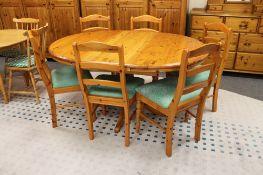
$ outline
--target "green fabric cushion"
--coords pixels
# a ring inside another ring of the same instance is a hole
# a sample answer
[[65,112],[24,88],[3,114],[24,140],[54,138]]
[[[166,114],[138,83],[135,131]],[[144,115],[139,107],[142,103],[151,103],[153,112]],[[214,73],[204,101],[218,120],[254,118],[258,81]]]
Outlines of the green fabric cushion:
[[[161,80],[155,81],[148,84],[143,85],[137,88],[136,89],[137,92],[154,102],[160,106],[164,108],[168,108],[172,101],[175,94],[176,89],[178,80],[178,76],[175,76],[167,78]],[[186,82],[186,86],[188,86],[195,83],[207,80],[209,76],[209,71],[206,71],[192,77],[187,78]],[[202,90],[200,89],[182,96],[180,100],[180,102],[182,102],[192,98],[199,95],[200,94]]]
[[[16,57],[20,55],[22,55],[22,51],[21,48],[17,47],[18,48],[10,48],[0,52],[0,56],[6,57],[8,58],[12,58]],[[30,47],[30,51],[33,55],[33,49],[34,48]],[[26,47],[24,52],[25,54],[26,52]]]
[[[116,88],[101,86],[90,86],[89,89],[89,94],[94,95],[107,97],[122,98],[122,93],[120,88]],[[144,83],[144,79],[136,77],[128,76],[126,76],[126,84],[128,96],[129,100],[130,99],[136,94],[135,89],[139,86],[143,85]],[[119,75],[100,75],[95,79],[108,80],[119,82]]]
[[[28,56],[24,55],[21,55],[14,58],[11,58],[6,64],[7,67],[16,67],[23,68],[28,67]],[[31,66],[34,66],[35,65],[34,56],[35,55],[31,55],[30,59],[31,63]]]
[[[52,84],[54,88],[59,88],[73,86],[77,86],[79,85],[78,76],[77,78],[77,73],[74,66],[64,65],[63,66],[63,67],[57,69],[53,69],[51,72],[52,80]],[[87,78],[92,79],[92,76],[88,70],[85,70],[84,73],[84,77]]]

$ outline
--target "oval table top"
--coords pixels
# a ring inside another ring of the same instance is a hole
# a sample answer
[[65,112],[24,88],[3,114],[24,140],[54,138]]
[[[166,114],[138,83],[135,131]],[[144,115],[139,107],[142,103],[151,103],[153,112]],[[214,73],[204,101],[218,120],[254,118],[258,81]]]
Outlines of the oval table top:
[[[191,50],[203,46],[201,42],[195,39],[185,36],[168,33],[163,33],[147,31],[132,31],[110,30],[112,31],[107,31],[85,32],[68,36],[60,39],[54,42],[50,45],[49,50],[50,54],[59,62],[70,64],[74,64],[75,61],[72,46],[73,42],[84,43],[82,42],[95,41],[104,42],[108,44],[117,45],[124,45],[124,52],[125,64],[127,68],[127,71],[137,70],[138,71],[172,71],[180,66],[181,54],[183,49],[187,49]],[[85,52],[80,54],[82,60],[92,61],[111,62],[111,63],[118,62],[118,57],[116,54],[108,53]],[[200,57],[195,60],[194,59],[191,61],[199,61]]]
[[27,38],[24,34],[25,30],[9,29],[3,29],[5,30],[0,30],[0,50],[16,45],[26,41],[27,39]]

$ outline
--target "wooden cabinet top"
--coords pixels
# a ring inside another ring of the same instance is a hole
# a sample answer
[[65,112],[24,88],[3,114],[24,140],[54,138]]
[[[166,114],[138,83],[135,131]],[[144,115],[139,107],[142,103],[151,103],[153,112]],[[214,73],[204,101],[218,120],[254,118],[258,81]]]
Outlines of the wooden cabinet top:
[[226,12],[207,12],[205,9],[201,8],[194,8],[191,13],[193,15],[211,16],[217,16],[234,17],[250,17],[259,18],[263,16],[262,14],[258,14],[246,13],[240,13],[234,12],[236,13]]

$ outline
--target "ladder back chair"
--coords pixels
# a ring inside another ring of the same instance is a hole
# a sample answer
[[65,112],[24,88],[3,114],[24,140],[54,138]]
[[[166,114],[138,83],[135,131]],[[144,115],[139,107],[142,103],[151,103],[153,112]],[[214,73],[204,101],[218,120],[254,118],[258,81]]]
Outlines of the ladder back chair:
[[[131,30],[143,30],[152,31],[161,32],[162,30],[162,18],[157,18],[153,16],[149,15],[144,15],[136,17],[131,17]],[[153,29],[147,28],[145,28],[135,29],[134,26],[135,23],[140,23],[142,22],[150,22],[148,23],[158,24],[158,31]]]
[[[45,26],[38,29],[28,31],[28,33],[34,52],[36,64],[37,69],[46,87],[49,97],[51,107],[52,121],[52,126],[53,128],[57,127],[57,119],[56,108],[73,107],[78,107],[81,105],[77,104],[69,105],[71,104],[61,105],[56,105],[55,96],[57,94],[68,93],[73,92],[80,91],[80,88],[75,68],[72,66],[64,65],[57,69],[50,70],[50,69],[46,61],[46,42],[48,30],[48,23]],[[85,71],[84,74],[85,77],[91,77],[90,71]]]
[[[136,100],[135,92],[135,88],[143,84],[144,80],[143,79],[129,76],[126,77],[126,74],[124,58],[124,50],[123,46],[115,46],[93,41],[85,43],[74,43],[73,47],[75,55],[76,65],[76,69],[77,71],[81,89],[86,107],[87,113],[89,132],[89,137],[92,141],[94,139],[93,126],[93,121],[95,113],[93,105],[110,105],[120,107],[124,109],[123,114],[124,114],[125,132],[125,146],[129,146],[130,140],[130,125],[129,108]],[[109,53],[118,55],[119,59],[119,63],[98,62],[84,61],[82,59],[80,52],[94,52],[104,54],[109,54]],[[97,70],[109,72],[113,72],[118,73],[115,75],[100,75],[95,79],[88,79],[83,76],[83,70]]]
[[[85,17],[80,17],[80,22],[81,32],[85,31],[89,31],[106,30],[110,30],[111,26],[110,20],[110,16],[105,16],[96,14],[92,14],[94,15],[90,15]],[[84,24],[94,22],[98,21],[96,22],[102,22],[107,23],[107,27],[98,27],[100,26],[94,27],[84,28]]]
[[[218,93],[220,85],[221,84],[222,74],[224,70],[225,61],[228,57],[232,35],[232,29],[226,26],[225,24],[216,22],[214,23],[205,23],[204,26],[204,35],[202,39],[201,40],[205,43],[217,43],[221,42],[222,44],[223,53],[222,54],[222,59],[220,65],[219,71],[218,71],[215,82],[213,91],[213,95],[208,97],[213,97],[212,111],[215,112],[217,111],[217,109]],[[225,37],[221,38],[210,37],[208,33],[209,30],[218,30],[224,33],[224,36]]]
[[[189,51],[183,50],[181,59],[181,63],[179,73],[179,77],[170,77],[147,84],[144,85],[136,89],[137,95],[137,103],[136,126],[136,132],[139,133],[140,129],[140,121],[143,119],[149,122],[160,129],[166,132],[166,155],[170,157],[172,154],[172,147],[173,127],[175,118],[178,113],[192,108],[197,106],[196,122],[195,127],[195,140],[200,141],[201,125],[205,102],[210,89],[214,80],[215,75],[219,68],[220,58],[219,52],[220,46],[216,44],[207,44],[195,50]],[[167,126],[165,128],[144,114],[143,109],[145,105],[157,113],[167,118]],[[208,55],[213,58],[211,62],[207,63],[203,62],[200,66],[200,62],[204,56],[204,60],[208,59]],[[193,60],[195,60],[193,65]]]

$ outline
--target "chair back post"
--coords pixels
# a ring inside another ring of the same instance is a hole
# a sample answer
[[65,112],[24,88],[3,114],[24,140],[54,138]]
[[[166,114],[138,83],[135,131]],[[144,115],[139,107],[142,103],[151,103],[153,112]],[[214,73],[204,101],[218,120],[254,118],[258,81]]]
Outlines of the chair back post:
[[[88,88],[85,86],[105,86],[119,88],[121,89],[122,93],[123,102],[128,103],[128,96],[126,84],[124,55],[124,50],[123,46],[115,46],[95,41],[89,41],[91,42],[83,43],[73,43],[73,47],[76,63],[76,68],[82,92],[86,92],[82,95],[86,96],[90,95],[89,94]],[[101,62],[95,62],[83,61],[81,57],[80,52],[90,52],[88,51],[97,52],[103,52],[114,53],[118,54],[119,58],[119,63],[117,64],[113,64]],[[82,71],[83,69],[92,70],[97,70],[114,72],[118,72],[120,77],[120,82],[109,81],[96,79],[84,79]]]
[[180,101],[181,97],[181,95],[178,95],[183,93],[183,90],[185,86],[186,76],[187,67],[188,63],[189,51],[185,49],[182,51],[181,58],[181,62],[179,72],[179,74],[177,86],[175,94],[179,94],[177,95],[175,95],[170,106],[169,105],[169,110],[173,117],[177,112],[178,106],[178,105]]
[[[204,30],[203,34],[204,34],[203,38],[205,43],[209,43],[209,39],[215,40],[213,41],[216,42],[216,38],[212,38],[208,37],[208,30],[218,30],[224,33],[224,37],[223,42],[221,39],[217,39],[217,43],[221,42],[222,48],[224,48],[224,52],[223,52],[221,61],[218,73],[217,74],[217,83],[220,83],[222,76],[223,70],[224,72],[225,60],[227,59],[230,47],[231,41],[233,34],[233,33],[232,29],[228,27],[224,24],[219,22],[209,23],[206,22],[204,25]],[[207,38],[207,42],[206,40]]]
[[[89,31],[104,30],[110,30],[111,28],[110,16],[105,16],[96,14],[92,14],[94,15],[90,15],[85,17],[80,17],[80,22],[81,32],[85,31]],[[100,26],[95,27],[91,27],[84,29],[84,23],[92,22],[94,21],[98,21],[107,22],[107,28],[105,27],[98,27]]]
[[[203,46],[191,51],[184,50],[182,54],[181,63],[179,72],[179,76],[176,91],[173,100],[169,107],[169,109],[174,116],[177,112],[177,109],[180,105],[180,101],[182,96],[193,92],[201,89],[200,98],[200,103],[205,101],[212,85],[219,68],[220,63],[222,58],[220,55],[220,44],[207,44]],[[193,82],[193,84],[188,85],[186,82],[187,78],[193,77],[201,73],[206,72],[204,71],[209,71],[209,75],[207,80],[204,80],[200,82]],[[206,61],[212,57],[212,62]],[[202,64],[199,63],[202,62]]]
[[47,64],[46,63],[46,43],[48,28],[48,24],[45,25],[45,26],[38,29],[29,30],[28,33],[27,31],[31,43],[33,48],[35,59],[36,64],[38,71],[40,74],[42,79],[46,86],[48,90],[48,92],[51,88],[51,73],[49,68]]

